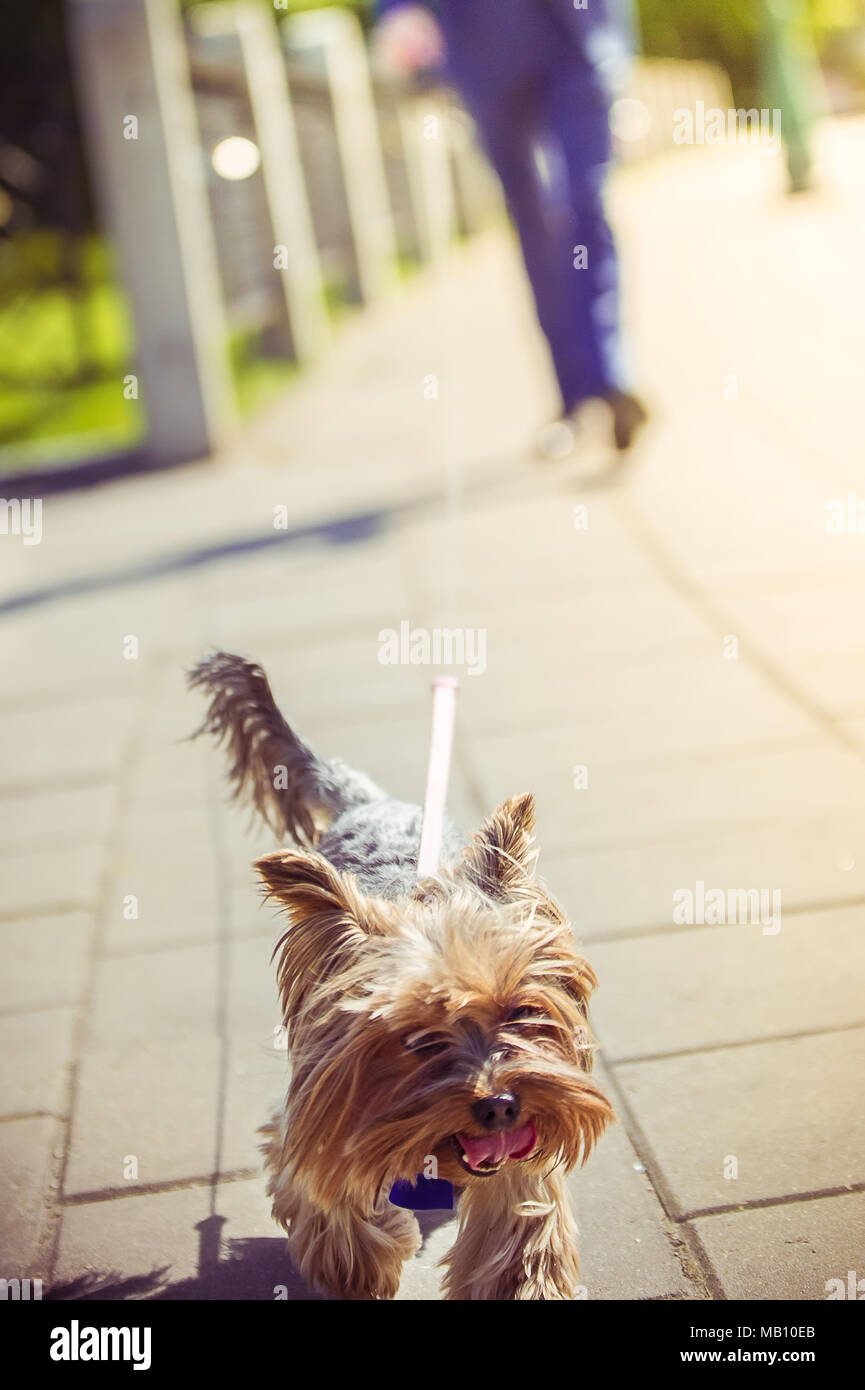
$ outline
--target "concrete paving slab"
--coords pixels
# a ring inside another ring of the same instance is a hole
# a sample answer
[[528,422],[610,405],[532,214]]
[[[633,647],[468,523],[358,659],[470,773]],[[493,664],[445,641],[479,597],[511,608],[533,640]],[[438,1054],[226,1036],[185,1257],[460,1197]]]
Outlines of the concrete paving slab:
[[657,588],[661,582],[656,569],[623,528],[620,518],[610,509],[606,514],[607,525],[598,524],[601,511],[585,531],[574,530],[574,506],[592,500],[564,489],[558,494],[546,495],[524,491],[516,508],[510,499],[490,500],[483,510],[469,508],[447,521],[446,531],[435,518],[413,527],[412,561],[415,580],[431,600],[450,601],[449,624],[475,626],[475,613],[504,590],[521,599],[557,592],[640,592],[645,588]]
[[[661,659],[635,667],[629,660],[587,669],[576,655],[557,669],[554,682],[541,662],[521,661],[519,651],[512,651],[503,674],[491,668],[489,681],[472,683],[465,703],[477,762],[507,763],[514,735],[531,736],[537,777],[562,778],[567,789],[572,786],[571,769],[576,762],[592,768],[716,754],[727,750],[735,754],[789,746],[810,736],[814,725],[791,701],[779,695],[760,674],[741,662],[723,660],[719,649],[690,656]],[[509,709],[505,687],[517,681],[519,668],[525,671],[520,701],[532,704],[536,714],[525,727]]]
[[570,1176],[569,1185],[580,1231],[581,1275],[588,1300],[628,1300],[705,1297],[701,1282],[684,1272],[682,1235],[665,1219],[656,1195],[621,1123],[609,1129],[584,1169]]
[[97,902],[105,854],[101,845],[87,845],[75,848],[53,849],[44,846],[9,858],[4,862],[2,893],[0,897],[0,920],[19,918],[23,916],[92,909]]
[[213,1169],[218,1108],[220,1049],[217,1038],[177,1039],[169,1043],[116,1043],[112,1052],[87,1052],[80,1066],[64,1186],[65,1196],[107,1192],[120,1193],[155,1183],[185,1182],[207,1176]]
[[675,892],[700,880],[709,886],[772,884],[780,889],[784,914],[831,905],[865,901],[865,815],[845,814],[780,826],[770,823],[744,834],[734,826],[697,839],[682,837],[639,845],[574,854],[541,854],[539,872],[569,912],[581,940],[589,942],[618,934],[673,927]]
[[138,708],[138,701],[134,698],[95,699],[84,703],[69,703],[64,708],[62,719],[47,719],[42,711],[21,711],[0,716],[0,735],[4,748],[3,768],[0,772],[0,788],[43,787],[54,788],[79,778],[112,780],[118,769]]
[[132,1300],[208,1296],[190,1290],[207,1286],[215,1246],[210,1237],[210,1190],[204,1186],[177,1191],[124,1197],[113,1200],[65,1206],[63,1211],[57,1258],[49,1291],[55,1299]]
[[376,631],[392,623],[395,614],[406,614],[410,600],[401,552],[404,540],[397,532],[386,541],[352,547],[351,555],[333,554],[296,556],[245,567],[239,592],[232,582],[238,576],[234,567],[212,580],[203,603],[205,634],[210,641],[256,659],[259,645],[270,651],[279,646],[280,633],[274,630],[273,605],[280,596],[300,591],[307,595],[305,603],[292,603],[290,635],[283,635],[286,657],[296,650],[298,642],[320,644],[323,638],[347,638],[366,628]]
[[651,1148],[670,1208],[678,1215],[794,1194],[808,1194],[865,1183],[865,1119],[860,1102],[862,1069],[865,1062],[865,1028],[803,1038],[794,1038],[616,1067],[616,1077]]
[[220,975],[219,948],[208,943],[175,949],[116,956],[100,961],[88,1024],[86,1046],[90,1053],[103,1052],[109,1056],[154,1044],[161,1049],[171,1042],[212,1037],[218,1028],[218,980]]
[[783,826],[802,819],[803,813],[819,815],[833,811],[861,812],[865,806],[865,773],[856,755],[821,740],[769,752],[736,755],[731,752],[681,762],[675,759],[622,767],[597,764],[589,770],[587,789],[576,791],[566,778],[576,759],[560,770],[538,774],[533,757],[537,733],[514,734],[498,762],[478,760],[473,771],[483,797],[494,805],[519,790],[534,789],[538,811],[538,840],[547,852],[630,844],[682,834],[699,835],[719,829]]
[[778,657],[778,665],[789,682],[797,687],[806,697],[832,717],[840,718],[861,711],[865,702],[865,679],[863,675],[863,653],[855,649],[827,652],[784,654]]
[[150,857],[161,855],[206,852],[214,821],[213,808],[208,804],[203,787],[199,802],[186,806],[161,807],[152,805],[139,805],[125,809],[121,825],[117,829],[115,844],[117,852],[124,855],[143,853]]
[[76,787],[57,785],[49,789],[0,796],[0,856],[5,857],[50,846],[57,847],[103,844],[110,833],[115,807],[115,787],[113,778],[98,785],[83,785]]
[[[724,1298],[735,1300],[850,1300],[852,1296],[861,1301],[865,1292],[862,1231],[865,1227],[865,1194],[856,1193],[713,1216],[695,1221],[692,1225],[712,1266]],[[760,1325],[777,1324],[778,1318],[760,1315]]]
[[148,951],[162,947],[169,949],[192,941],[211,942],[218,937],[223,924],[219,908],[220,880],[217,859],[206,837],[192,835],[177,838],[166,848],[140,841],[137,847],[118,851],[110,856],[105,901],[105,948],[108,953]]
[[274,1030],[282,1021],[276,981],[276,966],[271,961],[271,951],[287,925],[286,917],[271,906],[264,909],[272,918],[272,933],[249,939],[232,939],[227,948],[228,1001],[226,1011],[226,1025],[230,1033],[240,1032],[248,1039],[269,1043]]
[[828,655],[835,654],[858,658],[861,669],[865,656],[865,615],[862,610],[858,585],[835,583],[827,576],[821,584],[801,585],[778,592],[727,595],[724,608],[740,621],[751,638],[780,661],[795,654],[809,659],[816,664]]
[[705,616],[684,601],[674,590],[651,586],[636,597],[630,592],[587,591],[574,587],[563,595],[555,590],[541,598],[529,599],[504,582],[498,592],[475,606],[476,624],[486,630],[488,650],[495,653],[499,667],[507,661],[510,652],[521,653],[531,646],[543,647],[544,665],[550,656],[550,643],[559,651],[566,642],[568,654],[581,661],[635,664],[639,661],[649,663],[698,652],[710,643],[716,651],[717,634]]
[[0,668],[7,676],[0,676],[0,701],[4,710],[14,712],[65,710],[70,703],[93,700],[94,692],[120,699],[138,692],[140,674],[134,663],[122,659],[122,637],[129,631],[113,618],[107,623],[97,621],[97,610],[105,611],[100,595],[89,594],[79,599],[67,598],[60,607],[30,608],[4,616],[0,638]]
[[37,1262],[39,1242],[45,1219],[45,1203],[52,1179],[53,1155],[61,1140],[62,1128],[54,1119],[43,1117],[7,1121],[0,1124],[0,1183],[4,1196],[0,1209],[0,1262],[4,1278],[43,1278],[46,1272]]
[[274,1045],[279,1039],[262,1033],[233,1032],[228,1048],[223,1125],[218,1163],[221,1173],[233,1173],[243,1170],[262,1171],[259,1127],[267,1121],[283,1100],[288,1078],[286,1054]]
[[620,1061],[830,1029],[841,1029],[865,1023],[865,1004],[859,972],[850,965],[859,959],[862,931],[861,907],[835,909],[783,919],[777,935],[764,934],[764,926],[750,923],[687,928],[667,934],[592,945],[591,959],[602,985],[593,1002],[594,1021],[608,1060]]
[[0,922],[0,956],[4,963],[0,986],[0,1009],[22,1010],[77,1002],[85,985],[90,943],[93,931],[93,922],[90,914],[79,912],[66,913]]
[[75,1016],[70,1008],[52,1008],[0,1016],[0,1117],[44,1114],[63,1115],[67,1108],[68,1075]]

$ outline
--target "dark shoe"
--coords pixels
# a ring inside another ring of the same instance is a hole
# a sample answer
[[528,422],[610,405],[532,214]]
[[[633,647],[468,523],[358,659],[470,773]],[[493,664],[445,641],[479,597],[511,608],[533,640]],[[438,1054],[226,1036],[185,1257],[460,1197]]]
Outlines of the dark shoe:
[[648,418],[647,411],[637,397],[629,393],[615,390],[608,393],[605,397],[613,413],[613,431],[616,448],[621,452],[630,448],[637,432],[646,422]]

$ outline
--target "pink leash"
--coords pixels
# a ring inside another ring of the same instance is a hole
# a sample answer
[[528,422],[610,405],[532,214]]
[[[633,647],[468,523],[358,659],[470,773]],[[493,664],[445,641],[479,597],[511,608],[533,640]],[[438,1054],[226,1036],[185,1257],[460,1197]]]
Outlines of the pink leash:
[[432,681],[433,703],[431,739],[418,865],[418,878],[422,879],[437,872],[440,860],[451,755],[454,732],[456,704],[459,682],[455,676],[438,675]]

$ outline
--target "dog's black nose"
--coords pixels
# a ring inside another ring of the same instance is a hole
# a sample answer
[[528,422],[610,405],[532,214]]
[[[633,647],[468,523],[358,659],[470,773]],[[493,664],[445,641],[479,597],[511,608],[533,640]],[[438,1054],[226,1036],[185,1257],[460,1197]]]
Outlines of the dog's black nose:
[[506,1092],[495,1096],[484,1097],[473,1104],[472,1112],[477,1122],[489,1131],[501,1131],[514,1127],[520,1112],[520,1101],[513,1093]]

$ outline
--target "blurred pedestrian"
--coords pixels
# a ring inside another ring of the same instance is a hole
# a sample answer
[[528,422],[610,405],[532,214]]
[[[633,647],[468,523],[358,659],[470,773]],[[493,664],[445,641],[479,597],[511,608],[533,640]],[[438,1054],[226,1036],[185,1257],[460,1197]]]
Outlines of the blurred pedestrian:
[[618,259],[602,198],[611,157],[609,107],[627,78],[631,46],[628,0],[478,0],[377,0],[381,17],[377,39],[384,62],[402,74],[440,68],[461,92],[501,180],[518,233],[542,328],[549,342],[562,400],[562,420],[540,436],[543,453],[566,453],[570,427],[584,402],[601,397],[611,407],[614,444],[626,450],[647,414],[633,391],[621,335]]

